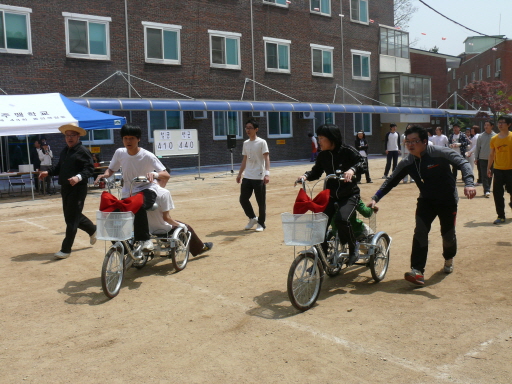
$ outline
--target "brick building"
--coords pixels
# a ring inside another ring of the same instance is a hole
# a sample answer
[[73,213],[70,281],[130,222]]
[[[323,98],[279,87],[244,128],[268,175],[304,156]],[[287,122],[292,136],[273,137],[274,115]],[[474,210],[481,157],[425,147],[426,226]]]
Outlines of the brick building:
[[[382,99],[382,76],[397,73],[410,73],[408,34],[393,28],[393,0],[299,0],[290,2],[283,0],[132,0],[109,2],[97,0],[79,1],[31,0],[29,9],[25,0],[0,0],[0,88],[7,94],[59,92],[85,104],[92,101],[121,99],[244,100],[283,102],[293,99],[302,103],[337,104],[376,104],[373,100]],[[403,110],[393,109],[394,114],[372,113],[363,108],[353,108],[350,113],[336,113],[322,107],[308,114],[278,110],[274,108],[255,114],[260,123],[259,135],[268,141],[272,160],[307,158],[309,151],[308,133],[323,122],[335,122],[340,128],[348,144],[352,144],[355,131],[366,131],[373,154],[381,152],[381,141],[387,127],[382,132],[381,121],[402,117]],[[202,148],[201,161],[202,165],[229,163],[226,134],[236,134],[239,148],[234,150],[235,162],[241,162],[241,142],[244,138],[243,122],[254,113],[247,111],[212,110],[198,112],[123,106],[110,112],[124,117],[143,128],[142,146],[151,149],[154,129],[197,129]],[[117,134],[111,130],[91,131],[85,143],[101,149],[101,157],[108,160],[122,143]],[[416,83],[428,97],[418,101],[411,99],[386,104],[397,107],[430,108],[430,83]],[[171,168],[197,165],[195,158],[170,158],[163,161]],[[49,137],[56,150],[62,139]],[[405,109],[413,114],[429,112]],[[16,142],[17,138],[9,138],[9,144]],[[9,148],[3,139],[7,154]]]

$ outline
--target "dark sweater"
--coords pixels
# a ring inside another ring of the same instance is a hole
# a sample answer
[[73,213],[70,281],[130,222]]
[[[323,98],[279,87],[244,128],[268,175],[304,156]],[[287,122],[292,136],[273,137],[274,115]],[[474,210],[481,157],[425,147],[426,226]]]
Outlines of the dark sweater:
[[92,156],[88,149],[80,142],[71,148],[67,146],[64,148],[60,154],[59,162],[55,165],[49,168],[48,172],[50,176],[58,175],[59,177],[58,183],[61,185],[70,185],[68,179],[79,174],[81,175],[82,179],[78,184],[87,184],[88,178],[93,177],[94,166],[93,163]]

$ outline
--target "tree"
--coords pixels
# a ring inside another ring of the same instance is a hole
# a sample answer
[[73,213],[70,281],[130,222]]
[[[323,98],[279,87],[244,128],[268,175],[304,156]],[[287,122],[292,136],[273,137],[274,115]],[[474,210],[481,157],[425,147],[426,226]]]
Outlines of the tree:
[[394,0],[394,17],[395,27],[399,27],[403,30],[407,30],[409,26],[408,24],[413,14],[419,9],[411,4],[411,0]]
[[436,53],[438,53],[439,49],[439,47],[435,46],[433,48],[429,49],[429,52]]
[[512,110],[512,105],[508,96],[509,92],[507,84],[501,81],[488,82],[482,81],[475,81],[468,84],[463,90],[463,96],[467,98],[471,102],[486,110],[489,109],[493,115],[496,122],[497,118],[503,114],[509,114]]

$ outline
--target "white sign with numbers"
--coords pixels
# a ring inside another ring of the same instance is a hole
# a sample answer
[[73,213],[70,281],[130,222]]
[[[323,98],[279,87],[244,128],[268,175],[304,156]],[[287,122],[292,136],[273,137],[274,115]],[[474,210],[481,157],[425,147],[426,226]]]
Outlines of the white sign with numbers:
[[170,156],[198,155],[199,151],[199,146],[196,129],[186,129],[184,130],[156,130],[153,132],[154,142],[154,153],[157,157]]

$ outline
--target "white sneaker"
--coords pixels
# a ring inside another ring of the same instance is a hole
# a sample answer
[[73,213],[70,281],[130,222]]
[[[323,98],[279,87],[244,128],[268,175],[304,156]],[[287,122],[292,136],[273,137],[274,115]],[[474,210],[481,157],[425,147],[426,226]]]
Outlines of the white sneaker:
[[490,192],[485,192],[485,196],[486,198],[490,198]]
[[246,230],[250,230],[251,229],[257,224],[258,224],[258,218],[256,217],[251,219],[250,219],[248,223],[245,227],[244,229]]
[[69,257],[70,255],[70,253],[65,253],[60,251],[56,253],[55,252],[54,257],[57,259],[65,259]]
[[448,274],[452,273],[454,269],[453,262],[453,258],[451,259],[445,260],[444,266],[443,269],[444,273]]
[[258,223],[256,230],[256,231],[260,232],[264,231],[265,228],[263,227],[259,224]]
[[90,236],[90,244],[93,245],[97,242],[96,233],[95,231],[94,234]]
[[154,250],[154,246],[152,240],[147,240],[142,243],[142,250],[145,251],[150,251]]

